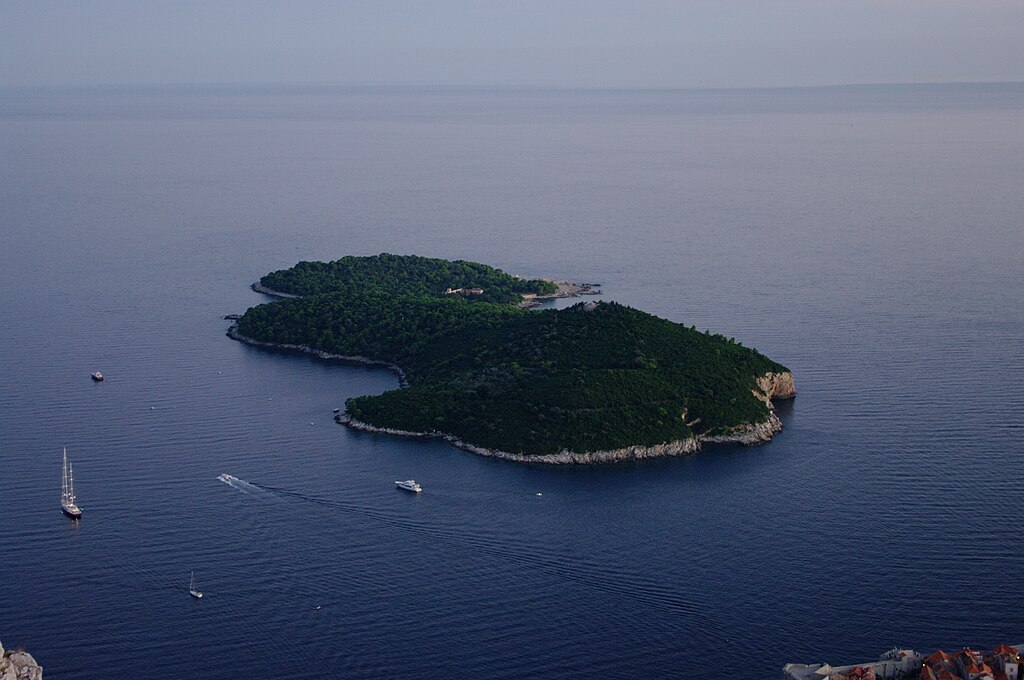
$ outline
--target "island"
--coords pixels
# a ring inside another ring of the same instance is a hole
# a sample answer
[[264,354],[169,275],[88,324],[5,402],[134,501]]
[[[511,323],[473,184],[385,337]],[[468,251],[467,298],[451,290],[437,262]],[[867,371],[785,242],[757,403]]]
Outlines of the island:
[[769,441],[782,427],[771,401],[796,395],[790,370],[734,340],[671,321],[613,302],[590,300],[562,309],[526,309],[547,297],[595,292],[592,287],[521,278],[479,263],[383,253],[372,257],[345,257],[332,262],[305,262],[263,276],[252,289],[280,298],[248,309],[227,332],[230,337],[253,345],[311,353],[324,358],[386,366],[399,375],[400,387],[380,394],[349,399],[337,421],[358,430],[413,437],[437,437],[472,453],[528,463],[594,463],[691,454],[708,442],[754,444]]

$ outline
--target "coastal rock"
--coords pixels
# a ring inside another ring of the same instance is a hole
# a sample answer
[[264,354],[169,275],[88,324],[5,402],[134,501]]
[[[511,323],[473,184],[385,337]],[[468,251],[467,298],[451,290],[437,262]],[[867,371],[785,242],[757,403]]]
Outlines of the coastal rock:
[[769,442],[775,434],[781,431],[783,427],[781,422],[774,412],[770,412],[768,421],[751,424],[742,425],[725,434],[701,437],[701,442],[714,443],[736,443],[747,446],[757,445]]
[[594,289],[594,284],[578,283],[567,280],[555,280],[548,278],[542,278],[541,280],[552,282],[556,287],[556,292],[543,295],[539,295],[531,293],[522,294],[523,299],[519,304],[520,307],[528,308],[540,305],[543,301],[560,298],[564,298],[577,297],[583,295],[601,295],[602,291]]
[[700,441],[696,438],[692,438],[650,446],[633,446],[619,449],[588,452],[563,451],[557,454],[528,455],[481,447],[466,442],[453,435],[439,432],[413,432],[394,429],[377,427],[353,418],[348,414],[340,414],[334,419],[339,423],[360,431],[415,438],[436,438],[465,451],[478,455],[523,463],[560,464],[586,464],[609,463],[650,458],[690,455],[700,450]]
[[771,399],[788,399],[797,396],[792,372],[783,372],[775,373],[769,372],[756,379],[759,390],[752,390],[754,396],[765,403],[769,409],[774,409]]
[[451,434],[439,432],[416,432],[379,427],[354,419],[348,414],[340,414],[334,418],[339,423],[359,431],[412,438],[428,438],[439,439],[462,450],[478,455],[523,463],[558,464],[587,464],[612,463],[642,459],[691,455],[701,450],[703,443],[757,445],[770,441],[774,435],[782,430],[782,423],[775,413],[770,413],[768,421],[740,426],[725,434],[696,437],[649,446],[634,446],[617,449],[586,452],[563,451],[557,454],[528,455],[487,448],[468,443]]
[[21,650],[11,650],[5,651],[0,643],[0,680],[42,680],[42,668],[29,653]]

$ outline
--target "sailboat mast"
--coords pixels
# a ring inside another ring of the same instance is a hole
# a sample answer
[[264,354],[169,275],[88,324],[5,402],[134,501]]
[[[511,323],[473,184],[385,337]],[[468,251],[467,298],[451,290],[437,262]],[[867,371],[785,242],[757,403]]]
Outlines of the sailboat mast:
[[67,465],[66,446],[63,451],[62,485],[62,501],[67,498]]
[[69,484],[68,491],[68,496],[69,500],[73,503],[75,499],[73,484],[73,465],[69,465],[69,475],[68,484]]

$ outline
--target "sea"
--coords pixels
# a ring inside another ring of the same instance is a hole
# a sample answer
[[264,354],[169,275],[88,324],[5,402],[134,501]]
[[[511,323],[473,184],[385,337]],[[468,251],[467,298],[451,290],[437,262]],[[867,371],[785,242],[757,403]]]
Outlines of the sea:
[[[0,642],[32,652],[49,680],[220,678],[778,678],[785,662],[867,662],[896,645],[925,650],[1024,642],[1024,84],[1014,83],[745,90],[636,91],[297,86],[4,89],[0,100]],[[546,276],[600,284],[605,298],[736,339],[791,368],[799,395],[778,407],[785,429],[769,445],[710,447],[690,457],[594,466],[523,465],[477,457],[442,443],[353,432],[331,421],[348,398],[397,388],[397,377],[385,370],[257,349],[228,339],[225,316],[271,300],[248,288],[260,275],[298,263],[385,252],[480,261],[521,276]],[[83,518],[73,523],[59,512],[62,448],[67,448]],[[423,484],[418,496],[394,488],[407,477]],[[188,596],[191,571],[204,599]]]

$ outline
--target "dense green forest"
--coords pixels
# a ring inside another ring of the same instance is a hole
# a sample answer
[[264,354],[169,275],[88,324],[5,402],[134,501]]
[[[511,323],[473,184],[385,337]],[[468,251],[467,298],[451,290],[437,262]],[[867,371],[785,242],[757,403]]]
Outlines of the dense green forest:
[[511,303],[519,301],[523,293],[548,294],[555,292],[555,285],[549,281],[520,279],[483,264],[464,261],[454,261],[416,256],[403,256],[384,253],[376,256],[366,257],[347,256],[332,262],[300,262],[290,269],[275,271],[261,278],[260,283],[268,289],[301,296],[331,292],[352,295],[363,293],[400,294],[442,297],[448,289],[482,289],[483,293],[464,296],[475,301]]
[[[402,273],[391,255],[372,258],[344,258],[334,263],[299,263],[297,275],[274,274],[264,278],[263,284],[281,291],[280,280],[302,281],[304,297],[277,301],[249,309],[238,322],[238,332],[254,340],[282,344],[304,344],[327,352],[385,360],[403,367],[410,387],[348,400],[347,411],[357,419],[379,427],[448,433],[479,446],[526,454],[593,451],[672,442],[696,434],[716,434],[741,424],[765,421],[768,408],[753,395],[756,376],[788,369],[739,343],[614,303],[582,303],[563,310],[526,311],[512,304],[442,294],[453,282],[437,278],[438,260],[414,258],[417,274]],[[498,281],[506,275],[480,264],[456,262],[447,271],[480,271]],[[374,278],[373,271],[380,270],[384,284]],[[343,272],[351,272],[359,283],[345,278]],[[509,278],[517,285],[536,283]],[[471,284],[485,287],[478,277]]]

